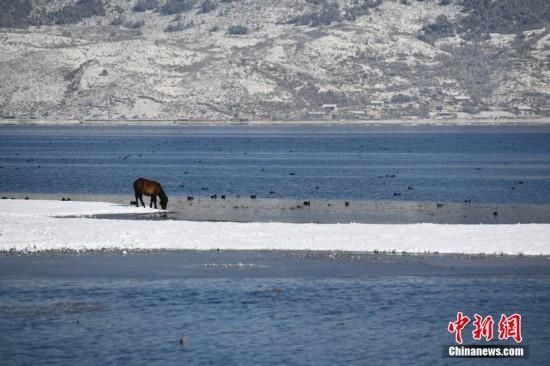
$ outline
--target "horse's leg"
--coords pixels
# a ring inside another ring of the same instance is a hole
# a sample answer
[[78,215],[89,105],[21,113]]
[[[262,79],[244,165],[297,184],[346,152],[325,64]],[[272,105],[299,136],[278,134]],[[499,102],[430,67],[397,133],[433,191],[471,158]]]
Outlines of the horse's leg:
[[146,207],[143,200],[143,194],[140,194],[140,198],[139,196],[141,202],[144,208],[145,207]]
[[157,209],[157,197],[158,196],[154,195],[152,197],[152,204],[154,204],[154,208]]
[[139,207],[139,196],[138,192],[135,192],[135,201],[136,207]]

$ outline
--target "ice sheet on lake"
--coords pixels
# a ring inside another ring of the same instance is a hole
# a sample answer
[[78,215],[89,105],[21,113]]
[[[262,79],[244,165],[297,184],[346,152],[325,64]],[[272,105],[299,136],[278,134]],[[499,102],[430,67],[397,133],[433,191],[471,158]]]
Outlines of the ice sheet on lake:
[[112,249],[193,249],[208,250],[212,249],[305,250],[379,251],[419,253],[429,252],[450,253],[524,254],[529,255],[550,254],[550,224],[478,225],[405,224],[312,224],[164,221],[91,219],[84,216],[100,214],[123,214],[160,212],[156,210],[98,202],[90,202],[30,200],[1,200],[0,205],[0,251],[32,251],[68,249],[77,250]]

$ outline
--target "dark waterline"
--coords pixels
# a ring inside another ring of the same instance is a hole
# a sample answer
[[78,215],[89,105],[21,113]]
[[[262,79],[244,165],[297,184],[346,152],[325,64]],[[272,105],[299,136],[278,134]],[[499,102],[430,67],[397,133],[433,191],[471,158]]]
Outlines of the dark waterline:
[[23,126],[0,126],[0,175],[3,192],[107,194],[131,194],[131,184],[137,176],[146,176],[159,180],[171,196],[205,196],[216,195],[288,198],[388,200],[462,202],[466,200],[483,203],[550,203],[550,126],[473,127],[333,126],[259,126],[198,127],[194,126],[160,127],[123,126],[119,127],[83,126],[51,127]]
[[[550,340],[550,268],[546,257],[409,256],[295,252],[208,252],[131,253],[126,256],[111,254],[0,257],[0,358],[9,364],[69,364],[90,365],[111,363],[144,365],[209,364],[238,365],[276,364],[344,365],[385,364],[464,364],[468,361],[442,358],[442,346],[454,344],[453,336],[447,332],[447,324],[461,311],[472,317],[474,313],[497,316],[519,312],[523,317],[523,344],[529,348],[528,360],[504,360],[505,363],[545,364],[550,354],[547,346]],[[471,326],[464,333],[465,343],[472,343]],[[182,348],[177,341],[186,336],[186,345]]]

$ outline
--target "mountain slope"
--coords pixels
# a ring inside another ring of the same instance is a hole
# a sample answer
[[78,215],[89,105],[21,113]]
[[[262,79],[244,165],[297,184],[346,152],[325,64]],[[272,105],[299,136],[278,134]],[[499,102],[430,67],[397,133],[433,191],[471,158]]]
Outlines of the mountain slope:
[[260,118],[270,119],[423,117],[543,115],[549,114],[550,78],[550,4],[543,0],[502,0],[498,1],[446,0],[432,1],[402,0],[301,0],[297,1],[237,0],[140,0],[133,2],[122,0],[64,0],[53,3],[43,0],[2,0],[2,8],[9,9],[0,19],[0,96],[0,115],[8,117],[63,118],[180,118],[203,119]]

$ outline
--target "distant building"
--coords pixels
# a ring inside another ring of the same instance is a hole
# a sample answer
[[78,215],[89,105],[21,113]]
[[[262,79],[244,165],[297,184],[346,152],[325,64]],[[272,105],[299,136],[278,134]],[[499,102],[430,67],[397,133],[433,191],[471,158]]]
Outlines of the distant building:
[[454,96],[448,96],[444,98],[442,104],[438,104],[436,108],[431,108],[436,112],[440,113],[441,112],[457,112],[462,111],[467,105],[471,103],[471,98],[466,95],[458,95]]
[[522,116],[527,116],[532,115],[534,111],[533,110],[530,106],[524,105],[519,105],[514,107],[514,112],[519,115]]
[[338,108],[336,104],[323,104],[321,107],[321,109],[325,111],[327,113],[336,113],[338,112]]
[[394,117],[399,114],[401,109],[397,106],[389,104],[384,106],[384,114],[385,114],[389,116]]
[[240,111],[239,116],[238,116],[240,121],[252,121],[256,119],[256,114],[254,111],[250,112],[246,112]]
[[379,100],[375,100],[370,102],[370,106],[374,109],[383,110],[385,103],[384,101]]
[[441,102],[437,101],[432,101],[430,107],[430,109],[436,112],[440,112],[444,110],[445,104]]
[[239,105],[236,105],[232,107],[232,120],[237,121],[249,121],[254,120],[256,119],[256,115],[255,111],[243,111]]
[[409,102],[404,105],[405,108],[412,109],[419,109],[421,105],[419,102]]
[[461,103],[467,103],[471,101],[471,98],[469,96],[463,95],[457,95],[459,96],[454,96],[454,100],[455,102],[460,104]]
[[458,114],[450,111],[441,111],[436,114],[436,118],[439,119],[449,119],[456,118]]
[[338,112],[338,117],[344,119],[365,119],[367,115],[367,112],[363,110],[340,110],[339,114]]
[[323,112],[308,112],[307,114],[307,118],[313,120],[323,120],[327,119],[327,113]]
[[239,118],[240,111],[240,107],[237,105],[232,107],[232,120],[238,120]]
[[385,112],[384,110],[385,102],[380,100],[373,100],[375,101],[371,101],[367,107],[366,114],[369,117],[375,119],[379,119],[383,116]]

